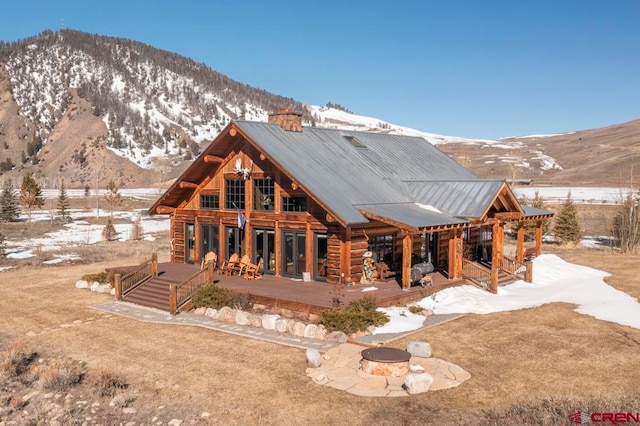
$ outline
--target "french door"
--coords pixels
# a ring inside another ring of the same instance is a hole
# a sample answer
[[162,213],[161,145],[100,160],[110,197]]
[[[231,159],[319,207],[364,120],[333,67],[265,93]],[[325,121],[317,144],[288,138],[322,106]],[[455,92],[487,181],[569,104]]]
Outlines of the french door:
[[314,233],[314,280],[321,281],[326,281],[327,273],[327,251],[328,253],[327,244],[327,233]]
[[302,277],[302,272],[306,272],[306,262],[305,245],[306,241],[305,232],[283,231],[282,252],[282,275],[293,277]]
[[275,231],[271,229],[253,229],[253,245],[252,243],[253,250],[252,257],[258,265],[261,260],[263,261],[262,268],[259,273],[275,274]]
[[200,255],[202,259],[210,250],[218,254],[219,250],[218,243],[219,245],[219,229],[217,225],[212,225],[202,224],[200,228]]
[[226,255],[228,259],[235,252],[240,258],[243,254],[244,240],[244,230],[237,227],[226,227]]
[[192,223],[185,223],[185,263],[194,263],[195,259],[195,225]]

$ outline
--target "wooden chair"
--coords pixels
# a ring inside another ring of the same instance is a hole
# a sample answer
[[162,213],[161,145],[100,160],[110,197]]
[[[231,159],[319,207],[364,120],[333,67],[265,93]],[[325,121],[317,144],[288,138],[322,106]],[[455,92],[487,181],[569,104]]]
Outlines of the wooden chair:
[[246,254],[242,256],[242,257],[239,261],[232,265],[230,265],[230,268],[232,272],[232,275],[236,274],[240,276],[243,274],[245,269],[247,265],[251,263],[250,261],[250,257]]
[[221,275],[225,275],[228,276],[232,275],[236,266],[239,262],[238,254],[234,253],[233,253],[228,260],[225,260],[220,267],[219,272]]
[[215,269],[217,265],[217,255],[213,251],[209,251],[202,260],[201,265],[201,269],[205,269],[207,267],[208,263],[212,262],[213,264],[213,268]]
[[254,280],[259,278],[259,272],[263,264],[263,260],[262,257],[258,263],[259,264],[256,264],[250,263],[246,265],[244,274],[244,278],[247,279],[254,279]]

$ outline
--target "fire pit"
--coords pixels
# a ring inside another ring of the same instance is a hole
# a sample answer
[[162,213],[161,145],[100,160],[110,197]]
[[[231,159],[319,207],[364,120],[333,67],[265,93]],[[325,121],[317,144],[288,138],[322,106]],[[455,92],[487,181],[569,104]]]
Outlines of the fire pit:
[[364,350],[361,353],[362,358],[361,363],[361,367],[364,372],[372,375],[398,377],[405,375],[409,372],[409,361],[411,357],[410,353],[401,349],[382,347],[377,347]]

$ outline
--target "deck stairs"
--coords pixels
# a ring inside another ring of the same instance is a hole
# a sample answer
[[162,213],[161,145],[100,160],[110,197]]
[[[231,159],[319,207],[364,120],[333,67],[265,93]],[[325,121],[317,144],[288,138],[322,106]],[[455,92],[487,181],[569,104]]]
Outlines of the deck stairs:
[[171,284],[176,284],[174,280],[164,278],[160,275],[149,280],[140,285],[135,289],[124,297],[123,301],[132,303],[161,310],[166,312],[170,312],[169,301],[169,289]]

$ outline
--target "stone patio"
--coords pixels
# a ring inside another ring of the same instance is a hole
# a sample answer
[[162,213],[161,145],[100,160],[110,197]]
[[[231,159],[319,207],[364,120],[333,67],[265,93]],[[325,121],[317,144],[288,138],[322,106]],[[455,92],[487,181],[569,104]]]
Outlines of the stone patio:
[[[322,365],[317,368],[307,368],[306,373],[315,383],[327,386],[361,396],[380,397],[392,397],[409,396],[408,392],[403,389],[404,377],[387,377],[368,374],[360,369],[361,353],[366,347],[350,343],[344,343],[327,351],[322,356]],[[436,358],[424,358],[413,356],[410,360],[411,370],[422,367],[423,371],[432,375],[435,380],[428,391],[435,391],[455,387],[472,377],[469,373],[455,364]]]

